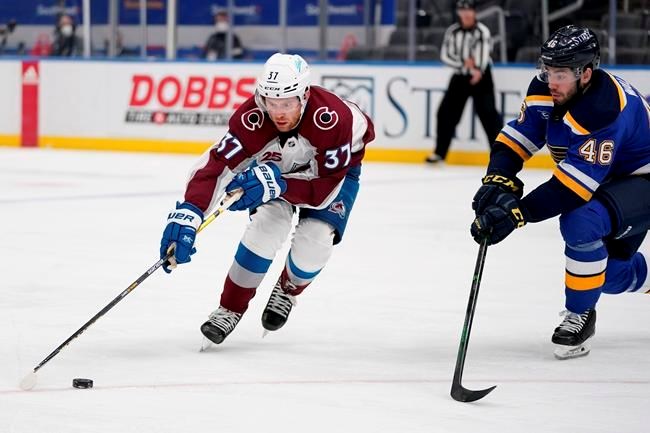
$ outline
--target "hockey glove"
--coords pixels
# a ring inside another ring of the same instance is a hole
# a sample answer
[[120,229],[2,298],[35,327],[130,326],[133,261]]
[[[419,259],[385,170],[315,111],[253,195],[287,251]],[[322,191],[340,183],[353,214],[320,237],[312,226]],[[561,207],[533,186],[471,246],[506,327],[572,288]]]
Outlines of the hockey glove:
[[482,180],[482,185],[474,196],[472,204],[472,208],[477,216],[482,214],[487,207],[494,204],[498,196],[503,193],[510,193],[514,195],[516,199],[520,199],[523,195],[524,183],[516,177],[512,179],[497,173],[492,173],[486,175]]
[[511,193],[501,193],[496,198],[493,205],[487,206],[481,214],[477,216],[471,226],[470,230],[474,240],[478,243],[487,238],[489,246],[495,244],[506,238],[509,234],[517,228],[523,227],[526,223],[523,209],[520,205],[519,200]]
[[203,212],[198,208],[192,204],[187,202],[181,203],[177,202],[175,209],[168,214],[167,224],[164,230],[160,247],[160,259],[164,258],[171,249],[175,253],[163,264],[163,268],[166,273],[170,273],[177,265],[191,261],[191,255],[195,253],[194,243],[197,231],[203,220]]
[[235,211],[249,209],[253,209],[269,201],[280,197],[287,187],[286,181],[282,179],[280,170],[274,163],[270,162],[249,169],[237,175],[226,188],[227,193],[240,187],[244,192],[240,199],[231,205],[229,209]]

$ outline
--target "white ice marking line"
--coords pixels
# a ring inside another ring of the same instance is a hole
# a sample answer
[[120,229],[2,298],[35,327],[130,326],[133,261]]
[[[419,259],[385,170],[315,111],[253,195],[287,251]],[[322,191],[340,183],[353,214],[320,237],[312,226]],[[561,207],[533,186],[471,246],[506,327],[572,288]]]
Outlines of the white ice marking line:
[[[109,390],[124,390],[133,389],[137,390],[154,389],[171,389],[206,388],[228,386],[284,385],[381,385],[404,384],[427,384],[450,383],[449,377],[442,379],[356,379],[290,380],[234,381],[164,384],[119,385],[111,386],[96,386],[92,389],[96,391]],[[536,384],[572,384],[595,385],[615,384],[622,385],[650,385],[650,380],[613,379],[599,380],[564,379],[535,380],[531,379],[474,379],[470,381],[477,385],[484,383]],[[18,389],[8,389],[0,390],[0,395],[5,395],[21,393],[34,393],[76,391],[73,387],[57,388],[41,388],[37,387],[29,392]]]

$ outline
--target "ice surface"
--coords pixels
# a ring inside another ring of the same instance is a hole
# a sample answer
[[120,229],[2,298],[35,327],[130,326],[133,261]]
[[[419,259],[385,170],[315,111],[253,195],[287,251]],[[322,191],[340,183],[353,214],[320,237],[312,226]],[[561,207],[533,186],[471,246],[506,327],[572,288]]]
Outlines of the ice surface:
[[[168,275],[159,270],[37,372],[39,381],[32,391],[19,390],[21,378],[155,262],[166,213],[180,197],[194,156],[35,150],[0,148],[0,433],[141,432],[239,433],[276,432],[280,433],[551,432],[648,432],[650,385],[650,297],[638,295],[604,296],[599,304],[597,331],[590,356],[565,362],[554,359],[550,336],[563,308],[564,257],[557,219],[525,227],[488,251],[463,381],[470,390],[499,385],[495,391],[475,404],[458,403],[448,396],[478,247],[467,233],[472,217],[470,202],[484,170],[477,168],[365,164],[361,189],[345,238],[320,276],[301,296],[285,328],[262,339],[261,312],[282,265],[288,244],[281,252],[236,331],[223,344],[200,354],[200,325],[217,305],[221,286],[247,219],[244,213],[225,213],[198,236],[195,259]],[[529,187],[544,181],[550,173],[530,170],[523,177]],[[85,391],[71,388],[73,377],[93,378],[96,387]]]

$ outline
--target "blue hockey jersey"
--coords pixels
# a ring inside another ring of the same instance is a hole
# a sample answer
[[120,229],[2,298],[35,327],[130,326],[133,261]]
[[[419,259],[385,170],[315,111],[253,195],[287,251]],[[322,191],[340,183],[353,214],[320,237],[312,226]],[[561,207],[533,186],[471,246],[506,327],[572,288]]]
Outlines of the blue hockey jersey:
[[505,144],[525,161],[546,145],[557,165],[553,173],[555,179],[585,201],[589,200],[601,183],[624,176],[650,173],[650,106],[640,93],[624,80],[598,68],[594,71],[589,86],[583,94],[563,106],[554,106],[548,86],[536,77],[532,79],[518,118],[505,125],[496,141]]

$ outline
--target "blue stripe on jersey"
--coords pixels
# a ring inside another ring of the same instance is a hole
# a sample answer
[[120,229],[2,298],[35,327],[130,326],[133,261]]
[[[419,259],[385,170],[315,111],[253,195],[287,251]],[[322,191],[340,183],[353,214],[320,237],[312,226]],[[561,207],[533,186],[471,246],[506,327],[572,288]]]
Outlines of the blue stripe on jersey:
[[254,253],[246,247],[240,242],[235,257],[235,259],[240,266],[249,271],[256,273],[266,273],[268,270],[272,262],[272,259],[266,259]]
[[322,269],[320,269],[314,272],[307,272],[300,269],[296,266],[290,254],[289,253],[287,262],[290,270],[292,274],[299,278],[303,280],[310,280],[314,278],[319,274]]

